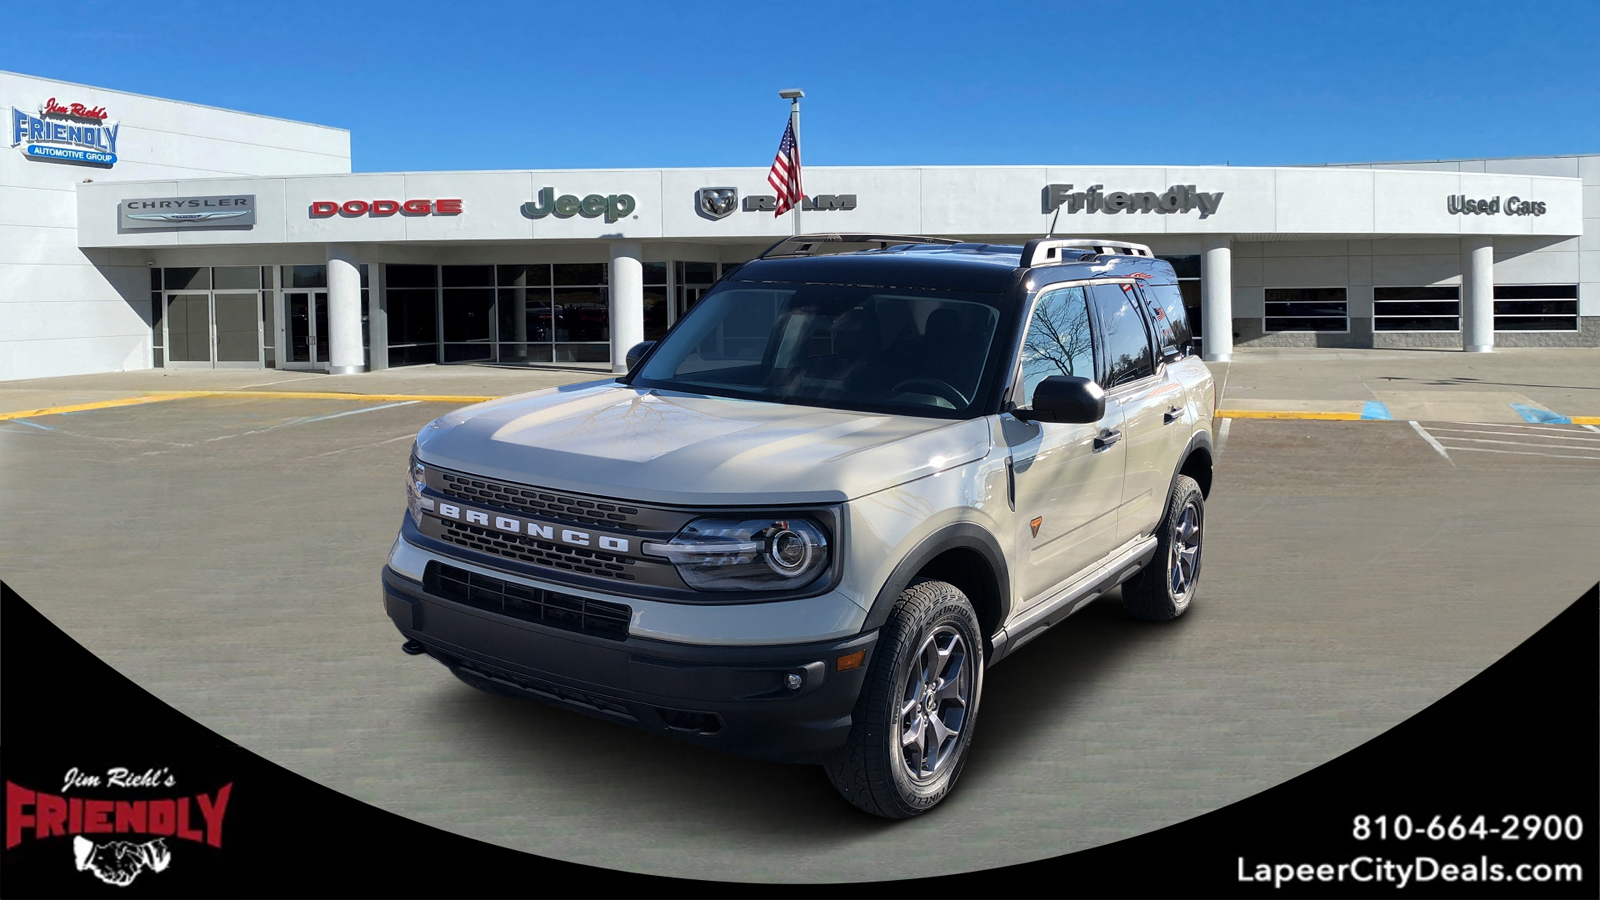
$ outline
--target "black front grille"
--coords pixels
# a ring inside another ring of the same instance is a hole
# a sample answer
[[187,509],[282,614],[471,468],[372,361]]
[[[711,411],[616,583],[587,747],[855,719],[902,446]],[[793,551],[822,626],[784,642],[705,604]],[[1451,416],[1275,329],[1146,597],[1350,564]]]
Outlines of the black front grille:
[[575,496],[441,471],[442,489],[445,494],[468,500],[473,500],[537,516],[591,525],[600,525],[619,530],[637,530],[638,526],[634,519],[640,512],[638,508],[602,500]]
[[520,584],[431,561],[425,571],[425,585],[430,592],[453,601],[553,627],[616,640],[626,640],[632,611],[626,604],[595,600]]
[[626,581],[636,580],[636,576],[627,570],[638,562],[630,558],[582,548],[559,545],[524,536],[505,533],[447,520],[440,520],[443,540],[456,545],[529,563]]

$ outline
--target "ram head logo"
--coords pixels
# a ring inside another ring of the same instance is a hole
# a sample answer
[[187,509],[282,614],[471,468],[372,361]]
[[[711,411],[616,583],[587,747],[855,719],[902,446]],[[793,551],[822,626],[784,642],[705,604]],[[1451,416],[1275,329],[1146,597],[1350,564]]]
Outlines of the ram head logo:
[[697,190],[697,209],[701,215],[713,219],[721,219],[736,211],[738,200],[738,190],[733,187],[710,187]]
[[108,884],[124,887],[131,883],[145,867],[155,872],[164,871],[170,863],[170,854],[162,838],[142,843],[123,841],[111,841],[98,845],[80,835],[74,837],[73,845],[77,870],[90,870],[102,881]]

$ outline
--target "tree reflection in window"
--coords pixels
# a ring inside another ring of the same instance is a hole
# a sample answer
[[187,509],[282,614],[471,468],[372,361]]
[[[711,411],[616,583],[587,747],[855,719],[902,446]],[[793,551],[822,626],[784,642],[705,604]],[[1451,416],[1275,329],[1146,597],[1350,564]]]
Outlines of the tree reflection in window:
[[1095,378],[1092,340],[1086,299],[1083,287],[1071,287],[1050,292],[1039,298],[1029,325],[1021,356],[1022,377],[1026,404],[1031,406],[1035,387],[1046,377],[1057,375]]

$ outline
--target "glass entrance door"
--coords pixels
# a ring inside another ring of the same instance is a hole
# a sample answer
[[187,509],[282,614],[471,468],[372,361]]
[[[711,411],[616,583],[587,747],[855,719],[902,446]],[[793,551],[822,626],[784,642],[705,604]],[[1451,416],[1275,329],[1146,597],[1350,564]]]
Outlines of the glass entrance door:
[[283,368],[308,369],[328,369],[329,363],[327,296],[326,291],[285,291],[284,296],[288,349],[282,364]]
[[167,365],[182,367],[254,368],[262,365],[259,326],[259,294],[253,291],[236,293],[176,292],[167,294],[164,318],[166,358]]

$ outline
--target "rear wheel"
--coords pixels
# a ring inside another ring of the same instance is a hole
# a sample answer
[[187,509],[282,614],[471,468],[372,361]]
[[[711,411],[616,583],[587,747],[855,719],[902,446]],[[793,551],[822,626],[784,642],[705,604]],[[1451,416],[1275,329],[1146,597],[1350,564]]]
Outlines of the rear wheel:
[[888,818],[908,818],[933,807],[951,790],[963,766],[976,719],[983,674],[983,643],[977,617],[967,597],[951,584],[939,581],[920,581],[903,591],[880,635],[869,673],[853,714],[854,724],[847,742],[824,763],[829,778],[843,796],[863,811]]
[[1200,568],[1204,521],[1204,498],[1198,483],[1190,477],[1181,475],[1175,479],[1167,504],[1165,517],[1156,531],[1158,542],[1156,553],[1148,565],[1123,586],[1123,604],[1127,612],[1138,618],[1150,621],[1165,621],[1173,619],[1185,612],[1193,599]]

